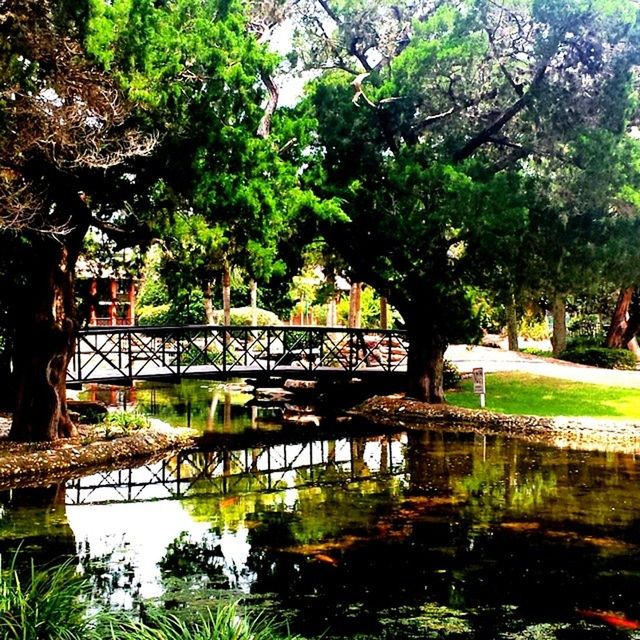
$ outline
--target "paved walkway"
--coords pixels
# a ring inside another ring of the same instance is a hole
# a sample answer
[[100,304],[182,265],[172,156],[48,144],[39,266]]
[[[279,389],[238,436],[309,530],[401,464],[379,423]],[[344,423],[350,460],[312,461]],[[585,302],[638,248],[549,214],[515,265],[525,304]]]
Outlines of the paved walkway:
[[640,388],[640,371],[624,371],[598,368],[570,363],[551,358],[544,358],[517,352],[512,352],[502,348],[480,346],[452,345],[447,351],[445,357],[456,365],[462,373],[470,373],[474,367],[483,367],[486,372],[513,371],[522,372],[580,382],[599,384],[628,388]]

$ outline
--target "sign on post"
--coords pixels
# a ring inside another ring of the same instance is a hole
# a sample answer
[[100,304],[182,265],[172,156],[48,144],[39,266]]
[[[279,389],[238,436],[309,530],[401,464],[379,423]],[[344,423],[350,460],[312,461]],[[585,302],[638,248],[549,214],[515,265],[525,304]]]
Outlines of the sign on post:
[[484,370],[481,366],[477,368],[473,368],[472,372],[473,380],[473,387],[474,393],[479,394],[480,398],[480,407],[483,408],[485,407],[485,397],[486,391]]

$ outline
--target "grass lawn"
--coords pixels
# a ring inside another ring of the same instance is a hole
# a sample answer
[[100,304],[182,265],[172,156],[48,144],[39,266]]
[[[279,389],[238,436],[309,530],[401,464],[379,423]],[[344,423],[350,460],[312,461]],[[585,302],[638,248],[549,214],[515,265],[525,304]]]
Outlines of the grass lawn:
[[[511,372],[487,374],[486,383],[486,409],[507,414],[525,414],[543,416],[584,416],[627,419],[640,419],[640,390],[576,382],[535,375]],[[479,408],[479,397],[473,393],[471,380],[464,380],[459,390],[451,390],[446,393],[447,401],[453,405],[470,408]]]

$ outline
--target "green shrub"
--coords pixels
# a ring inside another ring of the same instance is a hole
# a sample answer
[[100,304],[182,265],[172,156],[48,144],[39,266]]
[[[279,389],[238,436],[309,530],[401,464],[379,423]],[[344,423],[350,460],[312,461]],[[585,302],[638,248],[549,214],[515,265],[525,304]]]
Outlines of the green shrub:
[[140,326],[165,326],[170,325],[171,309],[171,304],[162,304],[164,305],[154,306],[149,305],[139,307],[137,311],[137,321]]
[[539,341],[548,339],[550,335],[549,327],[545,318],[536,318],[536,316],[528,314],[521,320],[519,328],[519,334],[522,338]]
[[551,350],[547,350],[530,347],[521,350],[522,353],[538,356],[545,357],[552,357],[553,353]]
[[104,418],[103,423],[105,430],[105,437],[109,438],[124,435],[129,435],[137,431],[150,427],[150,420],[144,415],[137,411],[114,411],[108,413]]
[[69,562],[52,569],[36,570],[32,562],[26,579],[20,577],[15,567],[15,557],[10,569],[0,571],[0,639],[5,640],[75,640],[95,638],[92,625],[92,620],[87,614],[85,598],[88,592],[88,584],[75,570]]
[[568,323],[567,328],[572,335],[590,339],[601,344],[604,338],[603,326],[599,316],[596,314],[587,314],[583,315],[577,315],[571,318]]
[[637,361],[635,356],[631,351],[623,349],[611,349],[603,347],[582,346],[568,348],[561,356],[561,359],[576,363],[605,368],[615,369],[634,370],[637,366]]
[[443,369],[443,383],[445,389],[452,389],[458,387],[461,381],[462,377],[458,367],[449,361],[445,359]]

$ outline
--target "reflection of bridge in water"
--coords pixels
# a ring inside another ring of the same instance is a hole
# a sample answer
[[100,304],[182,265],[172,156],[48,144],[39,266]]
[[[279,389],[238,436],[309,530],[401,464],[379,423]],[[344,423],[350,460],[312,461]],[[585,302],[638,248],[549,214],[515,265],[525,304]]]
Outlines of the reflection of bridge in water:
[[75,356],[69,366],[67,379],[69,383],[100,382],[129,383],[134,380],[195,378],[226,379],[230,377],[258,378],[279,377],[304,378],[337,378],[398,376],[406,371],[407,347],[405,332],[321,327],[251,327],[198,325],[181,327],[114,327],[85,329],[78,334]]
[[288,444],[276,443],[235,450],[227,448],[186,450],[168,459],[136,468],[98,473],[94,475],[70,481],[66,486],[66,504],[101,504],[195,497],[201,495],[235,496],[252,493],[265,493],[323,485],[341,485],[386,478],[404,473],[405,469],[403,437],[396,434],[363,438],[347,438]]

